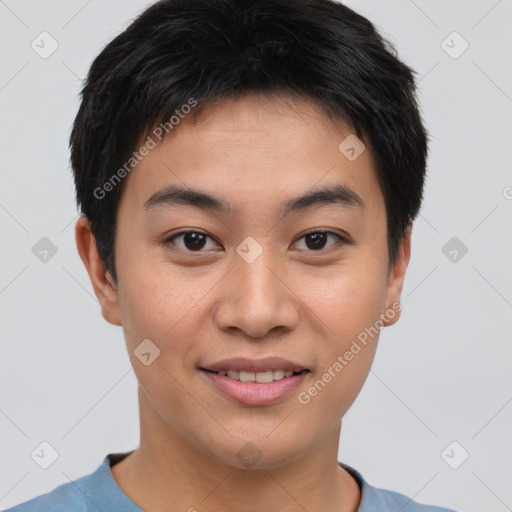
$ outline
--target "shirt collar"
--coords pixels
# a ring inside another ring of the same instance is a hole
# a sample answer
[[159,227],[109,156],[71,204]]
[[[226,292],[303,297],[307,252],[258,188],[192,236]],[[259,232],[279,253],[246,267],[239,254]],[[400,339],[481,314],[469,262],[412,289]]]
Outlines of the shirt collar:
[[[119,486],[113,477],[110,467],[121,461],[135,451],[133,451],[118,453],[111,453],[107,455],[98,469],[91,475],[90,484],[86,494],[89,499],[102,510],[122,511],[131,512],[144,512],[133,502],[132,502]],[[346,470],[355,480],[360,488],[361,496],[361,500],[357,512],[369,512],[372,508],[375,498],[375,489],[367,483],[361,474],[355,469],[343,463],[337,463]]]

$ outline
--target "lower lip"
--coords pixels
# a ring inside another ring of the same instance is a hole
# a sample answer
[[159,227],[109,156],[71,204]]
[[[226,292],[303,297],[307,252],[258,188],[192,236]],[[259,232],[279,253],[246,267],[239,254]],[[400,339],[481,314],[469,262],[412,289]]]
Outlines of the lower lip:
[[221,376],[216,373],[203,370],[200,372],[206,376],[213,385],[225,395],[242,404],[256,406],[273,404],[285,398],[298,388],[309,372],[304,372],[267,383],[244,382],[225,376]]

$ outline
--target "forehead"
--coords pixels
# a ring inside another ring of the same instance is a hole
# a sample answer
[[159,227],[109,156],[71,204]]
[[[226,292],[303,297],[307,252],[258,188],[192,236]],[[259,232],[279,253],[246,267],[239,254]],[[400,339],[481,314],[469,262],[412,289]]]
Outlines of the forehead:
[[333,123],[314,102],[283,97],[266,97],[247,95],[237,99],[225,100],[201,109],[199,115],[181,118],[179,127],[146,155],[130,173],[121,201],[129,204],[143,214],[151,200],[170,186],[199,191],[224,201],[227,210],[236,211],[279,200],[281,213],[283,206],[283,198],[292,198],[325,186],[342,185],[349,196],[351,191],[365,202],[365,197],[372,200],[371,195],[379,193],[371,151],[367,148],[354,160],[349,159],[339,148],[347,138],[355,136],[350,126],[344,122]]

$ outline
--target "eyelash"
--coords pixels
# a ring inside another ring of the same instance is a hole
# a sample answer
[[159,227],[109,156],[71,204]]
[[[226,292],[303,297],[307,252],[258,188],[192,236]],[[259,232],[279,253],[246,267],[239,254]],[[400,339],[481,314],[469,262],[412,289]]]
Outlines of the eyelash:
[[[331,231],[314,230],[303,234],[299,239],[300,241],[307,236],[313,234],[322,234],[333,235],[339,239],[338,243],[326,249],[310,250],[305,249],[307,252],[316,253],[327,253],[337,249],[340,244],[350,244],[349,240],[342,236],[338,234]],[[170,243],[174,245],[174,239],[179,237],[190,233],[194,233],[203,235],[212,240],[214,240],[211,236],[204,233],[200,231],[194,230],[188,230],[187,231],[183,231],[174,234],[163,241],[162,243],[165,247]],[[202,253],[209,252],[203,250],[193,251],[191,250],[178,248],[178,250],[182,250],[189,253]]]

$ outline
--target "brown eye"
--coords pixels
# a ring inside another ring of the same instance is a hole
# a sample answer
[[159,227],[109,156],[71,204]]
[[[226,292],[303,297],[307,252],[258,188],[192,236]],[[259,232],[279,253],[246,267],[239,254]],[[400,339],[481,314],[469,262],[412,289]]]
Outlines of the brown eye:
[[[204,233],[196,231],[184,231],[173,235],[164,241],[163,245],[171,244],[175,245],[178,249],[189,252],[206,252],[214,247],[207,247],[209,239],[215,243],[212,238]],[[329,245],[329,239],[333,237],[337,238],[339,243],[349,243],[344,237],[333,232],[325,231],[315,231],[303,235],[299,240],[305,240],[305,250],[311,252],[315,252],[327,251],[337,245],[336,240]]]
[[301,237],[301,240],[304,239],[306,244],[306,248],[311,251],[317,251],[328,250],[337,244],[335,243],[331,244],[330,246],[326,247],[330,235],[335,237],[340,241],[345,242],[345,239],[341,236],[335,233],[327,231],[315,231],[306,234]]
[[[201,250],[204,249],[207,244],[207,240],[212,238],[207,235],[203,233],[196,231],[188,231],[175,234],[166,240],[165,239],[164,244],[171,243],[175,245],[179,248],[191,252],[206,252]],[[175,240],[181,239],[182,238],[181,243],[175,243]]]

